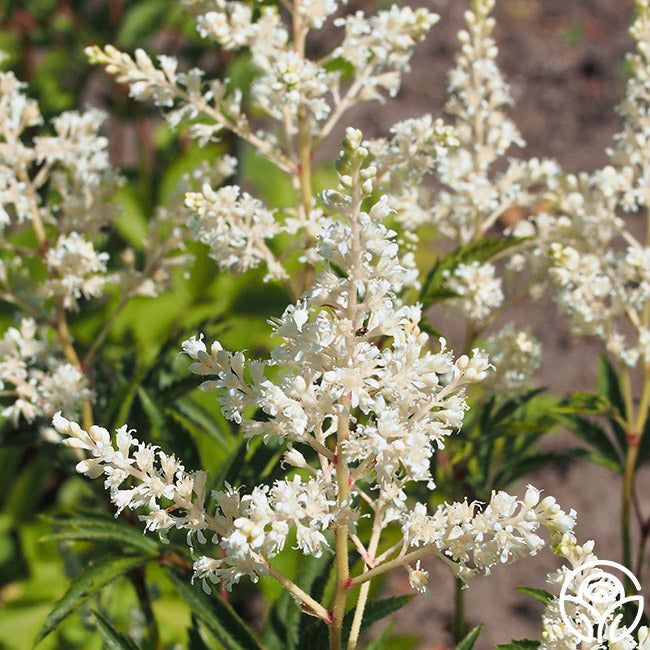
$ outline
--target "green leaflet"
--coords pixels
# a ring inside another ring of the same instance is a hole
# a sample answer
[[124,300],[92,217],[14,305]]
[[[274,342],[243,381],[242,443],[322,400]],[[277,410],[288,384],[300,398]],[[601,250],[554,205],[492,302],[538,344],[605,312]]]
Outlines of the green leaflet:
[[102,637],[104,643],[104,647],[108,650],[138,650],[136,644],[130,639],[121,633],[103,616],[98,612],[93,610],[93,614],[99,631]]
[[624,469],[624,462],[622,452],[618,446],[614,444],[604,429],[597,423],[587,418],[577,415],[570,415],[563,418],[565,425],[578,437],[594,449],[601,458],[593,458],[594,461],[609,467],[614,470],[622,474]]
[[113,581],[136,567],[149,561],[150,557],[135,556],[121,557],[109,556],[90,563],[84,571],[72,581],[65,595],[58,601],[46,620],[35,641],[36,645],[58,626],[62,620],[75,609],[86,601],[89,597],[98,592]]
[[455,650],[472,650],[475,644],[482,629],[482,625],[478,625],[478,626],[474,628],[456,645]]
[[382,650],[385,644],[388,640],[392,629],[395,623],[392,622],[387,625],[377,637],[366,646],[364,650]]
[[523,586],[521,587],[517,587],[517,591],[530,596],[541,602],[545,605],[549,605],[549,604],[554,597],[551,593],[545,590],[533,588]]
[[68,540],[106,542],[111,542],[122,546],[126,545],[150,555],[156,555],[160,550],[160,544],[152,538],[143,534],[142,530],[118,520],[99,514],[88,512],[74,514],[66,514],[44,517],[49,523],[59,530],[45,537],[45,539],[56,540]]
[[204,593],[199,585],[191,585],[187,576],[181,575],[176,571],[168,567],[163,567],[164,572],[176,589],[179,595],[189,606],[196,616],[227,650],[262,650],[262,648],[248,628],[230,606],[216,596],[209,597]]
[[[263,635],[264,646],[270,650],[297,650],[304,645],[303,641],[305,636],[312,624],[318,625],[318,621],[303,614],[290,594],[284,591],[271,608],[267,617]],[[324,554],[319,558],[305,556],[301,558],[301,562],[296,582],[300,588],[317,600],[321,601],[324,586],[332,566],[332,555]],[[321,630],[325,628],[318,626]]]
[[[413,594],[380,600],[371,601],[367,604],[361,626],[361,633],[376,622],[388,616],[402,607],[413,599]],[[326,650],[329,646],[327,628],[323,622],[314,620],[313,624],[306,630],[300,641],[300,648],[309,648],[309,650]],[[354,608],[346,613],[343,626],[343,639],[346,644],[351,627],[354,614]]]

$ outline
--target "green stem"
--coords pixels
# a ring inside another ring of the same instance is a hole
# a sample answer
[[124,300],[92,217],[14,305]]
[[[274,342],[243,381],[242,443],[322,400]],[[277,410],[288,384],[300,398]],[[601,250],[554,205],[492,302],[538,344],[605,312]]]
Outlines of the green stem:
[[464,584],[460,579],[456,578],[455,581],[455,609],[453,633],[454,633],[454,639],[456,643],[460,642],[466,633],[465,608],[465,601]]
[[629,445],[626,458],[624,477],[623,502],[622,505],[622,522],[623,564],[631,571],[635,570],[632,563],[631,534],[630,528],[632,503],[636,465],[638,454],[638,450],[639,436],[630,434],[628,443]]
[[644,563],[645,551],[648,540],[650,536],[650,521],[644,521],[641,526],[641,537],[637,553],[636,565],[634,571],[635,575],[641,584],[643,584]]

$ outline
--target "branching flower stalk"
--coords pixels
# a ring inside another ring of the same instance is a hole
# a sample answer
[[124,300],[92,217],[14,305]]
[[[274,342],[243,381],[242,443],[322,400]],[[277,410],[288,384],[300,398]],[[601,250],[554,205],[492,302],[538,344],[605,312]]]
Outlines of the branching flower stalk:
[[[207,495],[205,472],[187,472],[178,458],[135,439],[125,424],[112,440],[108,430],[95,426],[88,431],[57,413],[53,424],[68,444],[87,453],[76,469],[94,478],[103,475],[117,510],[146,508],[140,517],[146,529],[164,536],[174,528],[185,530],[194,561],[194,578],[202,581],[207,593],[212,582],[228,589],[245,577],[273,576],[299,601],[303,610],[328,624],[331,649],[357,648],[370,581],[396,568],[406,569],[413,589],[426,591],[428,574],[419,566],[422,559],[434,555],[449,565],[462,582],[495,565],[537,552],[545,544],[537,531],[546,527],[553,537],[571,532],[576,515],[562,511],[551,496],[541,499],[539,491],[529,486],[522,501],[502,491],[493,493],[486,506],[468,501],[441,505],[431,514],[425,504],[409,502],[407,484],[416,481],[435,488],[429,468],[432,455],[461,424],[466,406],[465,388],[486,378],[491,364],[479,349],[454,359],[442,338],[439,352],[428,351],[428,336],[419,330],[420,307],[404,305],[399,296],[409,272],[401,266],[394,233],[381,223],[391,211],[384,197],[363,210],[374,190],[375,167],[367,165],[360,132],[348,128],[338,163],[340,187],[321,194],[328,216],[319,238],[321,262],[311,288],[273,324],[279,341],[268,360],[246,360],[241,352],[228,352],[216,341],[208,348],[200,334],[183,343],[183,351],[193,360],[191,371],[206,378],[200,388],[217,393],[223,415],[238,424],[245,437],[279,438],[288,445],[283,460],[297,471],[270,485],[258,485],[248,492],[228,485]],[[282,551],[293,529],[298,549],[306,555],[334,554],[335,588],[331,603],[318,603],[275,566],[272,559]],[[362,516],[372,520],[370,539],[360,539],[357,523]],[[346,640],[342,627],[347,608],[356,604],[351,632]],[[383,533],[392,529],[401,532],[400,544],[388,543]],[[363,568],[350,566],[350,552],[360,552]],[[327,535],[334,532],[333,548]]]
[[[306,56],[310,33],[321,28],[340,8],[337,1],[289,0],[281,3],[288,15],[288,25],[276,7],[268,5],[255,9],[243,2],[219,0],[207,7],[202,2],[188,0],[185,4],[196,13],[197,29],[202,37],[226,50],[250,49],[255,78],[251,88],[251,106],[268,117],[266,129],[256,129],[246,113],[240,91],[233,91],[219,79],[205,80],[199,69],[180,72],[178,60],[164,55],[158,57],[159,67],[139,48],[133,58],[111,46],[87,48],[90,61],[106,65],[107,71],[130,85],[131,96],[142,101],[151,98],[162,108],[170,127],[192,120],[188,133],[202,145],[218,138],[222,130],[234,133],[289,176],[295,192],[296,204],[284,207],[276,215],[261,204],[248,202],[237,186],[216,190],[204,185],[201,197],[189,197],[187,204],[196,217],[193,222],[196,236],[210,247],[211,254],[223,270],[240,271],[263,264],[268,268],[267,278],[287,279],[283,253],[275,254],[267,243],[284,231],[294,239],[290,250],[301,250],[301,260],[308,263],[303,280],[303,290],[310,279],[313,265],[317,260],[315,245],[323,214],[313,195],[312,159],[347,109],[366,100],[383,100],[384,92],[394,96],[399,88],[402,73],[408,71],[412,50],[439,18],[425,9],[393,8],[368,17],[361,12],[335,19],[335,25],[345,28],[341,42],[318,60]],[[441,128],[437,134],[439,150],[444,151],[451,133]],[[333,62],[345,62],[353,70],[351,79],[345,79]],[[228,204],[225,197],[242,195],[243,200]],[[236,207],[236,219],[230,214],[228,207]],[[265,227],[256,227],[258,218]]]

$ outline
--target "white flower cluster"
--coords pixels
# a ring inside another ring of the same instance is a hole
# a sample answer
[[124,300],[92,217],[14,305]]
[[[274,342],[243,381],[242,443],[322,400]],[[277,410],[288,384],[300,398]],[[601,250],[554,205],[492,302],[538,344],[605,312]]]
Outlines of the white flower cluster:
[[[284,548],[290,532],[295,531],[297,547],[304,553],[317,556],[330,547],[327,530],[335,530],[337,561],[347,566],[347,553],[354,546],[367,564],[362,574],[347,577],[337,588],[347,590],[394,566],[407,566],[414,589],[426,589],[426,575],[417,562],[428,553],[440,556],[465,580],[479,570],[537,551],[543,543],[536,531],[543,525],[555,533],[565,533],[573,527],[574,513],[564,513],[550,496],[539,502],[539,492],[530,487],[522,502],[500,491],[482,512],[476,504],[447,504],[429,516],[425,504],[409,504],[405,488],[410,481],[425,481],[433,489],[430,465],[435,448],[461,426],[466,407],[465,386],[484,380],[490,367],[486,355],[477,350],[454,359],[441,339],[439,352],[428,351],[428,336],[419,330],[420,307],[404,305],[397,296],[408,273],[401,265],[394,233],[381,223],[391,210],[382,198],[365,213],[361,203],[373,193],[376,168],[364,165],[368,152],[361,144],[361,133],[348,128],[339,162],[340,188],[323,193],[323,202],[333,217],[320,232],[319,253],[326,266],[319,271],[310,289],[273,324],[279,341],[267,361],[247,361],[241,352],[228,352],[215,340],[208,349],[201,334],[183,342],[183,351],[193,360],[191,371],[207,378],[200,388],[216,392],[224,416],[240,425],[245,436],[278,437],[289,444],[283,460],[303,472],[275,482],[272,486],[258,485],[247,494],[231,488],[212,492],[210,506],[206,502],[204,474],[187,474],[177,459],[134,439],[125,426],[118,430],[114,443],[106,429],[94,426],[88,432],[57,414],[53,424],[69,445],[88,451],[91,457],[78,463],[77,470],[95,478],[103,473],[117,509],[146,507],[149,512],[141,517],[147,528],[163,534],[173,528],[185,529],[195,558],[194,577],[202,580],[207,592],[211,582],[229,589],[245,575],[254,580],[268,573],[279,579],[313,612],[331,623],[330,615],[289,583],[269,561]],[[403,540],[377,556],[380,533],[390,525],[402,527]],[[356,532],[360,516],[371,516],[374,532],[367,547]],[[193,537],[200,543],[214,545],[196,555]]]
[[65,309],[74,309],[77,305],[77,300],[82,297],[88,299],[102,295],[104,283],[111,279],[106,274],[106,263],[109,258],[108,253],[96,251],[92,243],[77,233],[73,232],[68,235],[61,235],[52,247],[47,251],[46,260],[47,267],[53,279],[49,284],[49,289],[54,296],[61,296]]
[[355,67],[356,77],[353,83],[358,86],[358,100],[381,98],[378,88],[386,89],[392,97],[399,91],[401,72],[408,71],[412,50],[415,44],[422,39],[439,18],[424,8],[414,10],[408,7],[400,7],[393,5],[389,10],[381,11],[375,16],[368,18],[360,11],[335,21],[335,25],[345,27],[345,35],[343,41],[332,53],[332,58],[341,57]]
[[420,118],[411,119],[395,124],[391,129],[392,139],[380,138],[368,142],[367,146],[378,169],[377,180],[382,189],[387,192],[391,206],[395,210],[397,220],[409,232],[414,232],[418,228],[431,222],[430,205],[432,200],[430,189],[422,184],[423,177],[434,170],[438,162],[448,153],[448,149],[458,146],[459,142],[452,127],[444,124],[443,120],[439,118],[435,120],[429,115],[425,115]]
[[2,410],[2,416],[11,419],[16,426],[21,416],[30,424],[38,417],[51,418],[57,410],[63,410],[72,414],[79,413],[81,403],[91,395],[86,378],[78,368],[61,359],[61,354],[56,352],[48,342],[46,337],[40,336],[34,319],[24,318],[18,327],[8,327],[0,341],[0,393],[4,403],[9,402]]
[[[277,8],[266,6],[255,16],[251,7],[236,1],[217,0],[207,12],[200,12],[197,18],[197,29],[202,37],[213,39],[226,49],[250,48],[253,63],[258,73],[252,91],[255,105],[282,123],[288,123],[287,135],[294,135],[298,129],[298,115],[302,110],[311,116],[310,129],[316,135],[322,127],[318,125],[334,110],[343,110],[357,102],[381,97],[376,88],[381,87],[394,94],[399,87],[400,71],[407,71],[412,49],[439,18],[425,9],[393,8],[368,18],[361,12],[340,21],[346,28],[342,43],[321,61],[312,61],[304,55],[304,39],[310,27],[319,28],[338,4],[334,2],[301,2],[291,7],[299,21],[300,42],[291,42],[288,31]],[[156,67],[143,50],[137,50],[134,59],[110,46],[102,50],[96,47],[87,49],[92,61],[105,64],[108,71],[131,85],[131,95],[140,100],[153,99],[160,106],[174,109],[166,114],[172,125],[198,116],[210,118],[215,124],[198,126],[193,132],[204,139],[216,136],[221,129],[229,129],[258,146],[260,152],[277,162],[284,158],[274,154],[269,133],[252,134],[241,109],[239,96],[225,97],[226,88],[218,81],[203,82],[201,71],[194,69],[186,73],[178,72],[177,60],[165,56],[159,57],[160,69]],[[343,107],[338,106],[341,102],[340,73],[329,72],[324,64],[340,56],[355,67],[355,77],[346,92]]]
[[446,286],[459,296],[451,301],[468,320],[479,323],[485,320],[490,314],[502,304],[504,298],[501,279],[495,275],[496,268],[490,263],[481,263],[475,261],[468,263],[459,263],[452,272],[446,271]]
[[[575,248],[557,243],[552,245],[554,265],[551,270],[552,277],[561,290],[557,298],[561,308],[570,314],[573,330],[577,333],[599,336],[606,341],[608,350],[627,364],[633,367],[641,354],[648,354],[648,350],[629,344],[624,335],[615,325],[620,316],[626,316],[638,327],[639,343],[648,337],[648,333],[642,325],[639,316],[650,295],[650,248],[630,248],[623,256],[610,249],[606,251],[604,256],[588,253],[581,253]],[[650,357],[645,357],[646,362]]]
[[492,392],[503,394],[508,394],[522,389],[539,368],[542,356],[541,344],[532,336],[528,328],[518,328],[513,323],[509,323],[498,332],[488,337],[485,342],[485,349],[495,368],[495,372],[490,377],[489,387]]
[[616,167],[609,174],[612,191],[622,192],[621,205],[626,211],[650,205],[650,197],[648,189],[650,181],[650,155],[647,150],[650,145],[650,113],[648,109],[650,102],[650,6],[647,0],[636,0],[636,18],[629,31],[636,42],[636,52],[628,54],[627,59],[631,72],[627,83],[625,100],[620,108],[624,121],[622,132],[616,135],[616,146],[609,152]]
[[637,15],[630,31],[636,41],[637,52],[629,57],[633,73],[628,82],[626,98],[620,109],[623,117],[623,130],[616,138],[618,144],[609,152],[612,163],[590,174],[557,174],[553,183],[547,185],[544,199],[547,211],[513,228],[513,235],[535,237],[535,247],[528,259],[536,277],[550,278],[560,310],[568,313],[573,333],[600,337],[613,357],[626,366],[633,367],[641,360],[647,362],[650,357],[650,335],[644,309],[649,296],[648,271],[650,267],[650,251],[645,242],[639,242],[616,212],[620,210],[630,211],[647,205],[647,180],[650,176],[646,143],[650,126],[647,83],[649,66],[648,51],[650,47],[650,7],[645,0],[636,2]]
[[[283,1],[291,20],[272,5],[263,6],[257,12],[252,6],[235,0],[216,0],[210,3],[186,2],[195,13],[198,33],[228,50],[249,49],[254,73],[250,96],[252,110],[270,117],[261,129],[254,128],[242,106],[242,94],[238,91],[229,92],[226,85],[217,79],[207,80],[198,68],[181,73],[178,60],[160,55],[157,66],[143,50],[137,49],[132,57],[111,46],[87,48],[90,61],[106,65],[108,72],[130,85],[131,95],[140,100],[152,99],[162,108],[171,127],[190,120],[189,133],[202,144],[217,138],[223,129],[236,134],[291,177],[298,205],[281,211],[288,219],[282,226],[273,224],[278,215],[256,210],[259,221],[252,225],[251,198],[231,196],[234,190],[204,191],[205,201],[199,203],[196,193],[187,198],[195,212],[202,211],[195,224],[199,238],[210,246],[223,268],[243,270],[264,262],[269,266],[269,277],[278,278],[285,274],[264,241],[281,230],[293,235],[292,249],[304,251],[303,259],[311,264],[316,259],[314,240],[323,224],[312,191],[310,160],[346,110],[360,102],[382,98],[384,90],[394,96],[399,87],[402,72],[407,71],[414,46],[422,39],[438,18],[426,9],[392,8],[368,17],[361,11],[334,21],[345,28],[340,44],[316,61],[307,55],[310,30],[318,29],[339,9],[337,0]],[[221,217],[206,218],[203,212],[207,202],[221,203],[236,204],[237,224],[231,226]],[[341,59],[353,68],[351,80],[341,78]],[[441,127],[436,123],[436,139],[442,141]]]
[[218,262],[221,269],[241,272],[265,262],[268,269],[268,277],[285,277],[286,273],[266,244],[265,239],[271,239],[280,232],[280,223],[275,220],[272,211],[268,209],[258,200],[252,197],[237,186],[227,186],[215,191],[208,184],[204,184],[200,192],[193,193],[189,192],[185,195],[185,205],[189,210],[191,217],[188,225],[193,229],[197,240],[207,244],[210,250],[210,256]]
[[522,501],[502,491],[492,493],[489,503],[482,509],[478,503],[461,502],[441,505],[430,516],[423,504],[417,504],[401,526],[406,548],[433,547],[438,555],[447,560],[459,578],[465,581],[480,571],[489,574],[492,567],[500,563],[506,563],[527,555],[535,555],[544,545],[544,541],[537,533],[542,526],[548,528],[552,534],[564,534],[572,530],[575,524],[575,511],[566,513],[558,505],[553,497],[546,497],[540,501],[540,491],[529,485]]
[[[19,329],[11,327],[4,332],[2,366],[3,394],[13,402],[2,412],[16,423],[21,415],[30,422],[38,417],[50,417],[58,409],[73,417],[82,409],[85,419],[91,415],[91,393],[84,365],[75,347],[67,322],[67,312],[78,310],[84,302],[105,296],[108,283],[118,284],[122,292],[119,311],[133,294],[153,295],[169,282],[170,268],[188,258],[177,254],[184,244],[174,201],[154,214],[144,243],[144,266],[137,265],[134,250],[123,250],[122,265],[104,250],[106,234],[119,210],[119,202],[114,200],[121,181],[109,160],[107,139],[99,133],[106,116],[96,109],[63,113],[44,126],[37,104],[25,95],[25,86],[10,72],[0,72],[0,299],[13,307],[16,319],[28,315]],[[109,329],[103,328],[85,358],[90,362]],[[186,192],[194,186],[185,178]],[[43,126],[36,134],[26,129]],[[211,181],[216,172],[202,175]]]

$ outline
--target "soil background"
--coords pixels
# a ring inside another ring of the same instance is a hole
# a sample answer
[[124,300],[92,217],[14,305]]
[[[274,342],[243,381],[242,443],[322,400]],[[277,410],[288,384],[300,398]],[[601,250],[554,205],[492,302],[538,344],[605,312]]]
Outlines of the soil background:
[[[633,13],[633,0],[499,0],[495,12],[497,23],[494,35],[499,49],[498,64],[511,86],[514,104],[510,113],[528,145],[521,156],[553,157],[569,172],[592,171],[608,163],[606,152],[622,122],[615,108],[623,98],[626,71],[624,55],[634,47],[628,32]],[[384,135],[394,122],[428,113],[439,114],[446,98],[446,76],[458,48],[457,33],[463,25],[463,14],[469,3],[464,0],[429,0],[411,6],[425,6],[442,16],[425,42],[418,46],[412,64],[412,72],[404,77],[401,93],[383,107],[365,105],[346,114],[342,124],[359,126],[367,136]],[[483,650],[513,639],[540,638],[542,604],[514,590],[520,585],[544,588],[546,573],[558,567],[558,561],[547,549],[537,557],[511,566],[496,566],[492,576],[475,578],[466,593],[468,627],[484,624],[476,649]],[[574,508],[578,511],[578,540],[595,539],[597,554],[603,559],[620,561],[620,477],[605,468],[578,461],[569,467],[550,468],[536,473],[510,491],[522,495],[528,482],[555,496],[565,509]],[[544,345],[543,364],[537,380],[556,393],[594,390],[600,344],[594,340],[573,339],[553,303],[525,304],[511,313],[511,319],[520,324],[532,324],[534,333]],[[430,596],[416,598],[394,617],[396,632],[418,636],[421,650],[443,650],[453,646],[450,630],[453,610],[453,578],[443,563],[432,561],[426,566],[430,573]],[[640,472],[638,487],[642,511],[650,510],[650,471]],[[411,593],[406,572],[391,577],[386,587],[387,594]],[[545,447],[580,446],[568,433],[561,432],[546,439]],[[646,227],[644,215],[631,215],[633,229]],[[644,580],[646,603],[650,592],[650,584]]]

